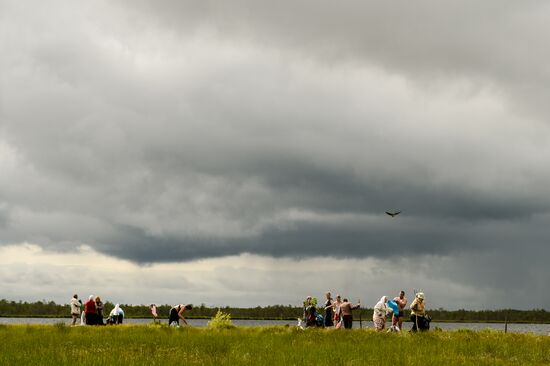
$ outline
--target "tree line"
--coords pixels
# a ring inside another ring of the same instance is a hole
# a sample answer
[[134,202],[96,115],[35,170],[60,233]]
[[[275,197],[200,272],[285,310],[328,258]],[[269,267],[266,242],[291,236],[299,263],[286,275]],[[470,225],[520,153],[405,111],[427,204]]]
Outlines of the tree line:
[[[494,310],[445,310],[440,308],[426,310],[434,321],[467,322],[525,322],[534,323],[545,322],[550,323],[550,312],[543,309],[523,310],[506,309]],[[208,307],[204,304],[200,304],[187,314],[189,318],[212,318],[220,308],[223,312],[230,314],[233,319],[295,319],[303,315],[303,308],[291,305],[276,305],[250,308],[226,307]],[[10,301],[3,298],[0,302],[0,317],[70,317],[70,306],[66,304],[58,304],[53,301],[38,301],[34,302]],[[126,317],[135,318],[146,318],[151,317],[150,305],[142,305],[120,304],[125,313]],[[354,311],[354,319],[360,319],[367,320],[372,319],[373,308],[362,308]],[[157,305],[157,312],[161,318],[167,318],[171,305]],[[114,304],[107,301],[104,305],[104,313],[107,314],[114,308]],[[405,318],[409,317],[409,311],[405,310]]]

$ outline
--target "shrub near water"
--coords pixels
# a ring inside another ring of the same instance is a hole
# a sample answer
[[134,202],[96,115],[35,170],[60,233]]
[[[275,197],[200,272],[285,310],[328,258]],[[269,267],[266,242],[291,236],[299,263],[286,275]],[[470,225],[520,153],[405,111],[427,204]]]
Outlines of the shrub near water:
[[218,311],[215,316],[211,318],[212,319],[208,322],[208,326],[209,328],[218,329],[230,329],[235,327],[232,322],[230,314],[222,312],[223,311],[219,310]]
[[226,329],[196,328],[187,327],[171,328],[166,325],[146,326],[128,325],[105,327],[16,326],[0,327],[0,365],[117,365],[332,365],[364,365],[368,364],[395,365],[539,365],[550,364],[550,337],[485,331],[430,332],[418,334],[379,333],[371,330],[337,330],[309,329],[304,331],[291,327],[259,327]]

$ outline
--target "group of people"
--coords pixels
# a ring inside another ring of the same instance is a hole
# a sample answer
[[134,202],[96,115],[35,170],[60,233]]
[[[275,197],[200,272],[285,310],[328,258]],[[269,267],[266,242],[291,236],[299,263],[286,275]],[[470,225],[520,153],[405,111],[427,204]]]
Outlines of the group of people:
[[[399,332],[402,328],[404,317],[404,310],[407,303],[407,299],[405,296],[405,292],[402,290],[399,295],[392,300],[388,300],[388,296],[383,296],[378,303],[374,306],[373,321],[374,325],[377,330],[381,330],[385,329],[386,317],[387,314],[392,313],[392,325],[389,330]],[[426,313],[425,304],[425,297],[424,293],[420,291],[415,293],[415,297],[410,306],[410,311],[411,313],[410,320],[413,324],[411,331],[424,330],[429,330],[431,319]]]
[[303,304],[304,308],[304,322],[306,327],[313,326],[319,326],[340,328],[344,328],[348,329],[352,328],[353,322],[353,317],[352,310],[356,309],[360,307],[360,303],[354,304],[350,302],[347,298],[343,298],[338,294],[335,299],[333,299],[330,292],[326,292],[326,300],[323,306],[324,312],[324,316],[317,311],[317,299],[310,296],[307,297]]
[[74,294],[70,302],[72,321],[72,326],[76,325],[78,319],[80,318],[81,325],[94,325],[117,324],[122,324],[124,317],[124,312],[120,305],[116,304],[109,314],[106,323],[104,321],[104,305],[99,295],[97,296],[90,295],[87,301],[83,304],[81,300],[79,299],[77,294]]
[[[304,318],[305,326],[318,326],[351,329],[353,325],[353,315],[352,310],[356,309],[360,307],[360,301],[356,304],[351,303],[347,298],[343,298],[338,294],[334,300],[328,291],[323,305],[324,313],[324,317],[317,312],[317,300],[309,295],[304,302]],[[398,295],[391,300],[386,296],[382,296],[373,308],[373,324],[375,329],[380,331],[385,329],[386,325],[386,317],[392,313],[392,324],[389,330],[398,332],[402,329],[404,318],[404,311],[408,301],[403,290]],[[430,318],[426,315],[425,311],[424,292],[417,292],[413,301],[410,306],[411,314],[410,319],[413,323],[412,331],[423,330],[429,329]]]
[[[75,293],[70,302],[72,321],[72,326],[76,325],[79,318],[81,325],[91,325],[122,324],[125,316],[123,309],[117,303],[114,307],[104,323],[104,306],[101,297],[90,295],[87,301],[83,304]],[[185,312],[193,309],[193,304],[179,304],[171,307],[169,314],[169,325],[179,326],[181,320],[186,326],[188,324],[184,316]],[[155,323],[158,321],[157,304],[151,304],[150,307],[151,314]]]
[[[303,304],[305,327],[316,326],[350,329],[353,327],[353,310],[360,308],[360,301],[355,304],[337,294],[335,300],[328,291],[323,306],[324,316],[318,312],[317,299],[310,296],[307,297]],[[104,319],[104,304],[99,296],[90,295],[84,305],[75,293],[70,302],[72,319],[72,325],[76,325],[78,319],[81,318],[81,325],[91,325],[122,324],[124,317],[124,312],[118,303],[112,310],[105,324]],[[404,311],[408,301],[403,290],[393,300],[389,300],[387,296],[382,296],[373,308],[373,324],[375,329],[380,331],[385,329],[387,316],[392,313],[392,324],[389,331],[401,331],[404,319]],[[410,306],[411,313],[412,331],[429,329],[430,317],[425,314],[424,292],[417,292],[413,301]],[[185,325],[189,325],[184,316],[185,312],[193,309],[193,304],[179,304],[170,308],[168,324],[178,326],[181,320]],[[156,304],[151,304],[150,308],[155,323],[158,317]]]
[[326,298],[324,305],[325,316],[324,327],[330,327],[351,329],[353,325],[353,315],[352,310],[356,309],[360,307],[360,301],[355,305],[346,298],[342,299],[341,295],[337,294],[336,299],[332,299],[330,291],[325,294]]

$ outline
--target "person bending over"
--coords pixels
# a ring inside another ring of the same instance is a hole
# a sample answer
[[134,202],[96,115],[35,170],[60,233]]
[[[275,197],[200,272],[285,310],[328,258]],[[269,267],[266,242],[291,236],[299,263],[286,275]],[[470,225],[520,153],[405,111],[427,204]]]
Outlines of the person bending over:
[[178,327],[179,325],[179,321],[181,318],[181,320],[185,325],[189,325],[188,324],[185,319],[184,315],[185,311],[189,310],[189,312],[193,308],[192,304],[178,304],[180,305],[176,305],[170,309],[169,318],[169,325],[171,325],[175,322]]
[[108,324],[122,324],[125,315],[123,309],[119,307],[121,306],[117,303],[110,313],[109,316]]

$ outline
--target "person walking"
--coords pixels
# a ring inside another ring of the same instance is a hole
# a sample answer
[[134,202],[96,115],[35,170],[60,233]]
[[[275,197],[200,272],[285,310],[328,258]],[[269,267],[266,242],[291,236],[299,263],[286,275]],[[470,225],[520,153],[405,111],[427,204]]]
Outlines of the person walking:
[[387,296],[382,296],[380,300],[375,305],[373,310],[373,323],[376,330],[379,331],[383,330],[385,327],[386,317],[389,311],[386,303],[388,302]]
[[153,322],[156,323],[158,318],[157,308],[156,304],[151,304],[150,306],[150,310],[153,318]]
[[72,321],[72,326],[75,326],[78,318],[80,318],[82,302],[79,298],[78,300],[78,294],[74,294],[73,297],[70,302]]
[[343,302],[340,306],[342,317],[343,324],[345,329],[351,329],[353,325],[353,319],[352,310],[356,309],[360,307],[360,304],[353,305],[352,303],[347,300],[349,299],[344,298]]
[[423,292],[418,292],[410,306],[411,312],[411,317],[410,319],[413,324],[411,331],[415,332],[418,330],[429,330],[429,321],[426,316],[425,309],[425,304],[424,300],[425,296]]
[[335,328],[339,328],[338,329],[342,327],[342,319],[341,304],[343,303],[340,295],[338,294],[337,293],[336,299],[333,303],[333,309],[334,313],[333,317],[333,321]]
[[405,291],[401,290],[398,297],[395,297],[394,300],[397,303],[399,311],[397,314],[395,312],[392,316],[392,325],[393,329],[397,330],[401,330],[404,319],[404,310],[406,306],[407,302],[407,298],[405,296]]

